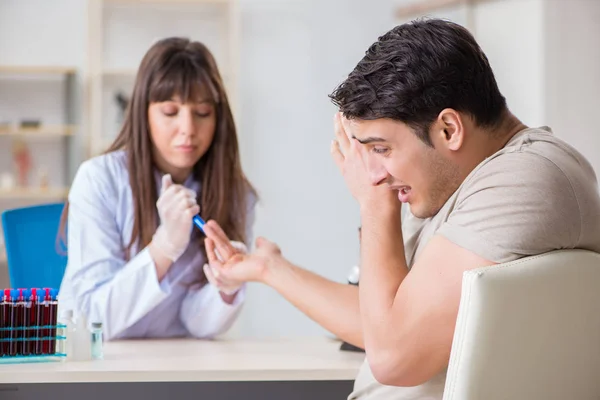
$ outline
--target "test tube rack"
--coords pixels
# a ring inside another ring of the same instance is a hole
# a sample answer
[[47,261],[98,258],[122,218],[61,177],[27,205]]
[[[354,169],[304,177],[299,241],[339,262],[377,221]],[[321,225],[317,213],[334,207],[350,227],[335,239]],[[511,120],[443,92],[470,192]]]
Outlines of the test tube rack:
[[57,289],[5,289],[3,297],[0,298],[0,364],[13,363],[59,361],[66,359],[66,325],[57,322]]

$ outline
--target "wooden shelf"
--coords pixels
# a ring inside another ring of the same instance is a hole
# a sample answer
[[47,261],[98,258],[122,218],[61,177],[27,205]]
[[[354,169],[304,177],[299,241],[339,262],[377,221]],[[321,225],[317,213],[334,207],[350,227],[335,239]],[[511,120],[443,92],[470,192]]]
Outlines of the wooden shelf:
[[64,74],[64,75],[76,73],[76,67],[52,66],[18,66],[0,65],[0,73],[7,74],[28,74],[26,75],[35,74]]
[[0,189],[0,199],[62,199],[67,197],[69,189],[67,188],[62,188],[50,187],[46,189],[26,188]]
[[438,10],[453,7],[457,7],[465,5],[474,5],[497,1],[502,1],[500,0],[423,0],[419,1],[415,1],[406,5],[395,7],[395,17],[398,19],[404,19],[414,17],[426,16]]
[[395,11],[396,18],[400,19],[410,17],[422,16],[437,10],[454,6],[458,6],[469,3],[469,0],[424,0],[420,1],[416,1],[413,3],[397,7]]
[[63,126],[41,126],[38,128],[4,128],[0,127],[0,136],[11,136],[38,137],[42,138],[47,137],[58,137],[69,136],[73,135],[73,133],[76,127],[71,125],[67,125]]
[[102,71],[102,75],[106,76],[117,77],[121,77],[134,78],[137,73],[137,69],[118,68],[114,69],[108,68],[110,69],[105,69]]
[[112,4],[128,4],[151,3],[174,4],[229,4],[233,1],[229,0],[167,0],[169,1],[163,0],[104,0],[105,3]]

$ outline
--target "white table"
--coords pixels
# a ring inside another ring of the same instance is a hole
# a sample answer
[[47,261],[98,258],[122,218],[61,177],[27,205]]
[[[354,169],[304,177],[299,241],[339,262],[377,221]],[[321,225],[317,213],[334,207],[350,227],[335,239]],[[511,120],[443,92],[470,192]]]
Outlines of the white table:
[[306,338],[302,339],[254,340],[218,340],[214,341],[184,340],[149,340],[105,342],[105,359],[98,361],[18,364],[0,365],[0,399],[5,400],[32,398],[43,395],[44,390],[59,394],[63,398],[105,399],[109,397],[116,399],[143,396],[145,400],[169,397],[185,399],[193,395],[198,399],[211,398],[225,399],[244,398],[326,399],[345,398],[350,391],[354,380],[365,354],[339,351],[340,342],[326,338]]

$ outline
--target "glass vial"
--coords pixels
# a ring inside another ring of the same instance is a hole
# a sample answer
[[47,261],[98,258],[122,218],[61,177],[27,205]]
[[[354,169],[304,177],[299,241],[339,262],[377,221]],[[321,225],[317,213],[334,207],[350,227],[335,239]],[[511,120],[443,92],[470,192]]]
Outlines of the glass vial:
[[103,359],[103,350],[102,327],[102,323],[98,322],[91,323],[91,347],[92,359],[98,360]]
[[70,359],[73,357],[74,325],[75,327],[74,319],[74,315],[73,310],[68,309],[66,310],[61,310],[60,315],[61,315],[60,322],[65,326],[57,329],[61,330],[59,334],[57,330],[58,339],[57,337],[57,352],[61,354],[66,355],[66,359]]

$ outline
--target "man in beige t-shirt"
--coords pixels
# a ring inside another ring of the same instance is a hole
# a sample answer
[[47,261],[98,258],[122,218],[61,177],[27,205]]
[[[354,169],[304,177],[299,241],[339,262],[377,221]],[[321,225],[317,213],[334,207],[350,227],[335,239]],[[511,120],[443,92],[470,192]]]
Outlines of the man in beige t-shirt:
[[[359,287],[332,282],[287,261],[276,245],[259,238],[254,254],[237,255],[216,223],[208,221],[206,232],[209,260],[224,282],[259,281],[271,286],[312,319],[347,342],[366,349],[367,358],[357,378],[350,399],[393,400],[441,399],[460,299],[463,272],[558,249],[580,248],[600,252],[600,199],[595,173],[580,153],[553,135],[548,128],[529,128],[509,111],[487,59],[469,32],[452,22],[433,19],[400,25],[378,39],[346,79],[330,96],[341,111],[335,118],[335,139],[330,150],[352,195],[359,203],[361,218],[361,270]],[[222,266],[214,254],[215,245],[228,262]],[[402,203],[411,210],[401,218]]]
[[[523,129],[513,136],[503,148],[479,164],[467,177],[446,202],[437,214],[428,219],[419,219],[407,212],[402,224],[407,264],[412,266],[433,236],[437,234],[457,245],[495,263],[501,263],[562,248],[580,248],[600,252],[600,202],[595,174],[587,161],[574,149],[555,137],[547,127],[535,129]],[[380,385],[374,378],[366,362],[361,369],[355,383],[355,390],[349,399],[441,399],[445,381],[445,369],[424,384],[407,388]]]

